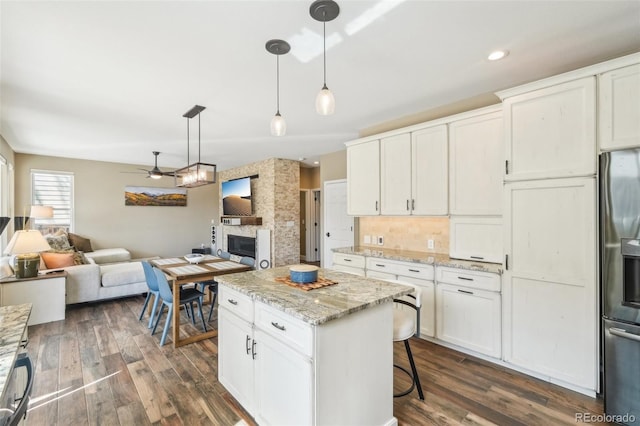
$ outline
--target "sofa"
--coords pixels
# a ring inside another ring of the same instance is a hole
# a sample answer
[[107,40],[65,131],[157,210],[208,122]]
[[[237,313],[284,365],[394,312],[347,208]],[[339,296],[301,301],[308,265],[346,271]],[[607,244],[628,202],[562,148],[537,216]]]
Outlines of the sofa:
[[148,290],[144,273],[141,262],[132,260],[130,252],[123,248],[106,248],[94,250],[89,239],[72,233],[61,231],[54,234],[48,234],[44,236],[52,250],[41,253],[41,273],[50,270],[63,270],[67,271],[66,288],[66,304],[73,304],[129,296],[143,293]]
[[63,267],[67,273],[66,286],[66,304],[71,304],[96,301],[108,299],[136,295],[148,291],[143,269],[140,261],[132,261],[130,253],[125,248],[112,248],[108,249],[101,249],[90,252],[84,254],[89,263]]

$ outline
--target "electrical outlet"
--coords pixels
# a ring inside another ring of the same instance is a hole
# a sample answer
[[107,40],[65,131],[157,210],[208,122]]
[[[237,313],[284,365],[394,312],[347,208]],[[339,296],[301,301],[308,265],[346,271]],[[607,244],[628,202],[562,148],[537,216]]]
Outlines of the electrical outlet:
[[371,236],[369,235],[365,235],[363,240],[364,244],[371,244]]
[[378,245],[383,245],[383,236],[378,236],[377,239]]
[[434,241],[433,239],[429,239],[427,243],[428,250],[429,249],[434,249]]

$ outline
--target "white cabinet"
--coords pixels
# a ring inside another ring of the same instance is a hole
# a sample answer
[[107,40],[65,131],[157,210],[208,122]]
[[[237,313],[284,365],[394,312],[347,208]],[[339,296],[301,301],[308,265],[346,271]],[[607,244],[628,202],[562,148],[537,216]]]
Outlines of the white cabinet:
[[361,276],[365,276],[365,260],[364,256],[349,254],[337,253],[333,252],[333,263],[331,268],[338,271],[345,272]]
[[438,283],[436,289],[436,303],[437,329],[436,338],[480,353],[499,358],[501,354],[501,324],[500,293],[492,292]]
[[593,175],[596,170],[596,140],[595,136],[596,120],[595,77],[584,78],[508,97],[503,103],[505,126],[506,160],[505,180],[518,180]]
[[504,360],[533,372],[585,389],[597,390],[598,365],[597,360],[597,314],[596,189],[594,177],[514,182],[506,185],[505,203],[505,253],[508,257],[505,267],[503,292],[504,300]]
[[412,161],[411,165],[412,173],[412,215],[446,215],[448,211],[448,138],[446,125],[440,125],[412,132]]
[[450,177],[450,214],[455,215],[502,215],[503,130],[502,111],[497,111],[453,122],[449,125]]
[[599,77],[599,95],[598,99],[599,115],[599,142],[601,150],[623,149],[640,146],[640,63],[603,73]]
[[445,124],[428,128],[381,139],[381,215],[446,215],[448,210],[448,170],[447,129]]
[[0,285],[0,300],[2,306],[11,305],[17,305],[25,303],[32,303],[32,309],[28,325],[33,325],[55,321],[64,320],[65,316],[66,272],[62,272],[49,275],[41,275],[33,278],[17,279],[12,277],[4,279]]
[[367,277],[386,280],[391,280],[415,285],[421,288],[420,331],[420,337],[435,337],[435,298],[434,269],[433,265],[368,257],[366,260],[366,273]]
[[449,221],[450,229],[450,257],[454,258],[485,262],[502,263],[503,259],[502,217],[483,217],[461,216],[452,216]]
[[347,148],[347,211],[349,215],[359,216],[376,215],[380,215],[380,145],[379,140],[351,144]]
[[412,194],[411,181],[412,177],[411,162],[411,137],[410,133],[406,133],[381,139],[380,144],[381,161],[380,165],[381,193],[380,191],[381,209],[381,215],[411,215],[411,209]]
[[253,351],[255,351],[252,323],[240,318],[230,311],[223,308],[221,303],[219,311],[218,340],[225,343],[220,345],[218,358],[219,366],[219,380],[230,392],[246,410],[251,412],[254,408],[254,368]]
[[502,316],[501,303],[501,285],[500,276],[493,273],[438,266],[436,270],[436,338],[470,350],[497,358],[501,357],[502,342],[501,323]]

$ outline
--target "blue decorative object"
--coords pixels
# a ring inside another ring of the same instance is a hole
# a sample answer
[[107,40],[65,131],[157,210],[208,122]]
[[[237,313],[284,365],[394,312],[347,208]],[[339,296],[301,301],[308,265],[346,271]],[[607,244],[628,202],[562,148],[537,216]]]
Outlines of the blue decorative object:
[[318,267],[311,265],[295,265],[290,267],[290,278],[292,282],[305,284],[312,283],[317,281],[318,273]]

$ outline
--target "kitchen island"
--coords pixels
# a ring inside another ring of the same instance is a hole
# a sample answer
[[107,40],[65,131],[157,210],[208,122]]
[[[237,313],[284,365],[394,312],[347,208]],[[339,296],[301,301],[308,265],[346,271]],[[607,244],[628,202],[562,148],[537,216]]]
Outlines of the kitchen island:
[[[12,377],[14,373],[14,366],[17,359],[25,338],[27,328],[27,324],[30,316],[32,307],[31,303],[5,306],[0,307],[0,381],[1,397],[0,395],[1,408],[8,408],[9,403],[14,403],[13,397],[22,389],[18,390],[14,389],[14,381]],[[3,424],[11,412],[3,410],[0,414],[0,424]]]
[[409,293],[414,289],[403,285],[320,268],[318,281],[336,283],[307,291],[281,282],[288,276],[288,267],[219,276],[219,380],[260,425],[319,425],[330,424],[353,425],[397,425],[393,413],[393,299]]

